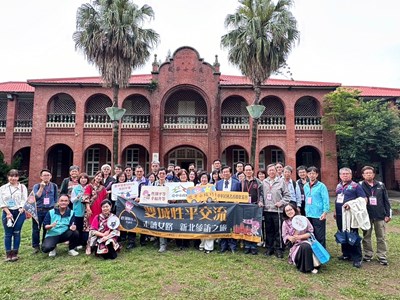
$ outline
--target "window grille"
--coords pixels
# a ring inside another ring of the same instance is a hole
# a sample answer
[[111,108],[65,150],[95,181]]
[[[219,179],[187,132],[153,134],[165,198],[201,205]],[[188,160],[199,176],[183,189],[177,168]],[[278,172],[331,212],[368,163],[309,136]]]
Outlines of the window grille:
[[246,108],[247,104],[245,100],[243,98],[239,97],[229,97],[229,98],[225,100],[222,104],[221,111],[221,115],[224,116],[248,116],[248,112]]
[[106,111],[105,109],[112,106],[112,102],[111,99],[104,95],[96,95],[91,97],[88,101],[86,109],[86,113],[91,114],[93,114],[106,115]]
[[7,113],[8,101],[5,99],[1,99],[0,102],[0,120],[6,120],[7,118]]
[[207,115],[207,107],[206,103],[201,95],[194,91],[188,90],[180,90],[171,95],[166,102],[165,107],[165,115],[176,115],[180,114],[189,115]]
[[297,101],[295,105],[295,116],[320,116],[318,107],[319,107],[317,102],[314,98],[310,97],[303,97]]
[[32,120],[33,114],[33,100],[22,99],[18,99],[17,108],[17,113],[16,120]]
[[283,116],[285,115],[284,111],[284,107],[282,102],[279,98],[275,97],[267,97],[262,100],[261,103],[263,105],[266,107],[262,115],[265,116]]
[[54,114],[68,114],[75,113],[76,111],[76,105],[74,99],[70,96],[66,94],[59,94],[54,96],[53,96],[50,102],[49,107],[49,113]]
[[134,96],[129,96],[123,103],[122,107],[126,109],[126,114],[129,115],[150,115],[150,106],[149,102],[144,96],[138,95],[132,95]]

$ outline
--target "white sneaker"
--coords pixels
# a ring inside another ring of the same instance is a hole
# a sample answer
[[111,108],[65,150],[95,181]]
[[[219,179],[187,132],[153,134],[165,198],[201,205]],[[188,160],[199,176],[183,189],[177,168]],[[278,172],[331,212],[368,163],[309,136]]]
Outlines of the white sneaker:
[[71,256],[76,256],[80,254],[76,251],[77,250],[72,249],[68,251],[68,254]]
[[83,246],[81,245],[79,246],[78,246],[74,249],[78,251],[83,249]]
[[56,249],[53,250],[49,252],[49,257],[55,257],[57,253],[56,254]]
[[160,246],[159,251],[157,252],[161,253],[166,252],[166,246]]

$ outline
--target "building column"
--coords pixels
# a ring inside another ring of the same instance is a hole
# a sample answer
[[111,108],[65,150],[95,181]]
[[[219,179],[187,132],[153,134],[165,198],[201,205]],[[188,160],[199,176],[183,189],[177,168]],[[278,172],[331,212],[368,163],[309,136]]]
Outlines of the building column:
[[17,95],[11,93],[12,97],[13,98],[9,99],[8,98],[7,108],[6,129],[5,136],[5,140],[6,142],[4,146],[4,161],[9,165],[12,161],[13,156],[14,136],[14,131],[16,115],[17,105]]

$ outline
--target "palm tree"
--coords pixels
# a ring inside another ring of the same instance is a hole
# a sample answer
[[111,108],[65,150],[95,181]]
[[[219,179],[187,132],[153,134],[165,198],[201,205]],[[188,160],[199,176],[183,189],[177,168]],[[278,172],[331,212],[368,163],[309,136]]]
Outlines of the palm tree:
[[159,36],[153,29],[142,29],[143,22],[154,17],[153,9],[149,5],[144,5],[140,8],[129,0],[94,0],[90,3],[87,3],[78,8],[76,20],[76,30],[73,35],[73,39],[75,43],[75,48],[81,50],[84,54],[89,63],[96,65],[101,75],[104,87],[111,87],[113,90],[113,109],[119,116],[110,116],[114,124],[113,129],[113,164],[118,163],[118,133],[119,121],[122,117],[125,110],[118,110],[118,98],[119,88],[123,88],[127,86],[133,69],[144,65],[150,56],[150,50],[158,44]]
[[[299,33],[296,20],[290,11],[293,0],[277,0],[275,5],[274,0],[239,0],[240,5],[235,13],[227,15],[225,22],[225,27],[230,31],[221,37],[221,46],[229,50],[228,57],[229,61],[240,69],[243,74],[251,80],[255,93],[253,105],[259,105],[260,95],[260,87],[271,75],[285,65],[288,55],[291,51],[294,44],[299,39]],[[262,115],[262,110],[258,116],[253,116],[253,124],[251,148],[251,162],[254,166],[257,134],[257,128],[258,118]]]

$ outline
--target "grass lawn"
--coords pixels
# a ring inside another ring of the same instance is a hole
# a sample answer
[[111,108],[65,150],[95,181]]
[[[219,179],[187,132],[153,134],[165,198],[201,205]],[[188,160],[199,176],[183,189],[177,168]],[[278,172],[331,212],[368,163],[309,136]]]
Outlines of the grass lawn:
[[[31,220],[24,224],[20,254],[21,260],[13,263],[0,262],[0,299],[184,299],[400,299],[400,259],[400,216],[396,215],[388,225],[389,266],[383,267],[376,261],[365,263],[361,269],[354,268],[351,263],[338,261],[336,257],[340,254],[340,247],[335,243],[333,235],[337,230],[331,213],[328,219],[328,250],[333,258],[318,274],[303,274],[297,271],[295,267],[288,264],[286,259],[280,260],[275,257],[244,255],[242,250],[236,254],[220,254],[216,251],[207,255],[193,248],[186,251],[174,251],[174,243],[169,244],[167,253],[159,254],[153,245],[138,247],[129,252],[123,249],[116,261],[106,261],[93,257],[88,257],[82,253],[76,257],[67,256],[67,246],[60,244],[56,258],[50,258],[44,254],[33,255],[30,245]],[[399,213],[399,201],[393,204],[395,212]],[[0,230],[0,238],[3,242],[3,230]],[[260,254],[265,252],[260,248]]]

